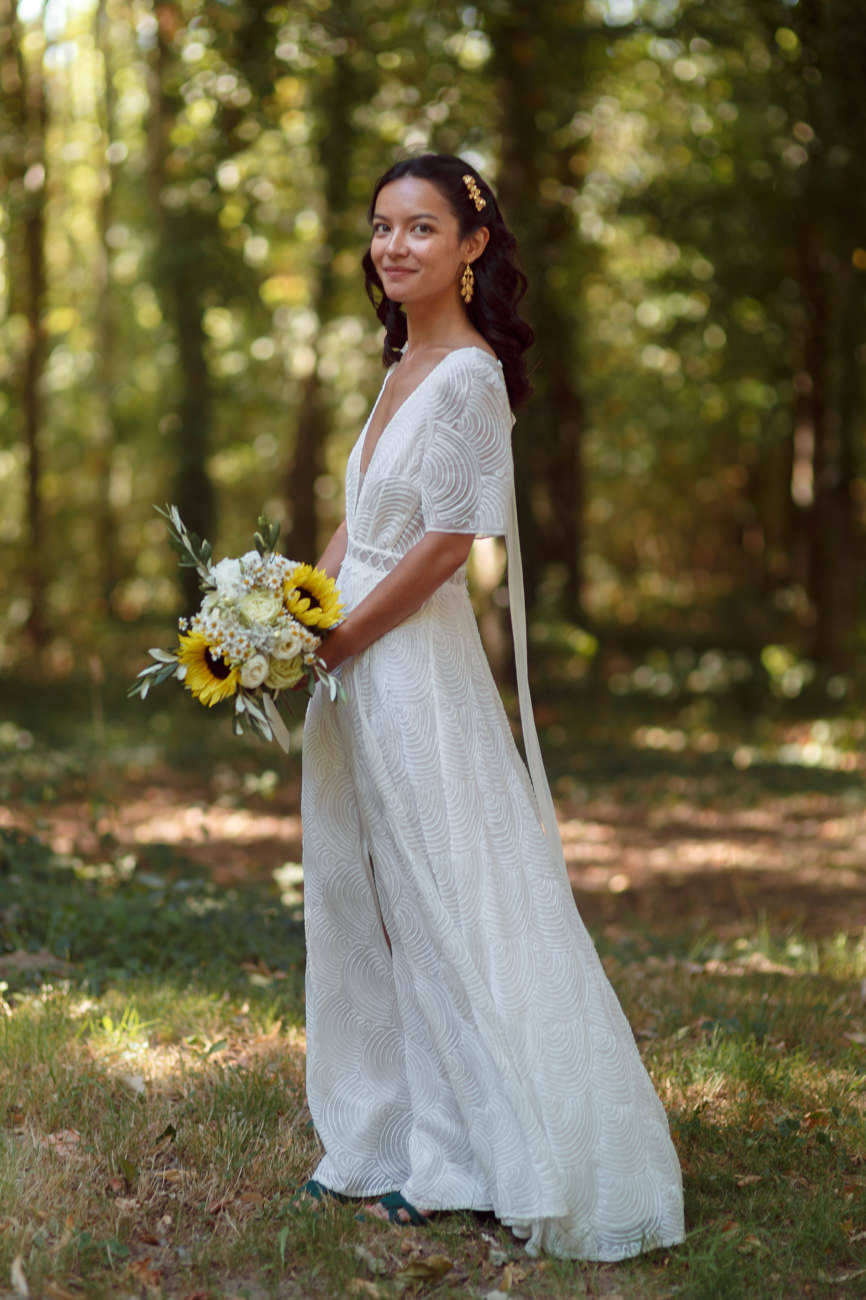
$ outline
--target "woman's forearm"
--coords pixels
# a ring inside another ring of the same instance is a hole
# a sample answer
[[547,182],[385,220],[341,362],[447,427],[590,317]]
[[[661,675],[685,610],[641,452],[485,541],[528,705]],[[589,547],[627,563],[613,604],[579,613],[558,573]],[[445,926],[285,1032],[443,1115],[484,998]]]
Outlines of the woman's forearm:
[[345,555],[347,544],[347,528],[345,519],[338,527],[328,542],[316,567],[325,571],[329,577],[336,580]]
[[328,637],[322,648],[321,655],[329,669],[335,668],[346,659],[360,652],[411,615],[466,561],[474,538],[472,534],[429,532],[416,544]]

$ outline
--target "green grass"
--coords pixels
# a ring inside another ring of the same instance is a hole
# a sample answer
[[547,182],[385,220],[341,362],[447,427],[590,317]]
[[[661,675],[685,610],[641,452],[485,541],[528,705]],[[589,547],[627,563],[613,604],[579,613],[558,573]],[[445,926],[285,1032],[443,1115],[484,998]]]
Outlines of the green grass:
[[[866,942],[772,935],[762,928],[729,942],[711,935],[600,938],[600,949],[668,1111],[684,1170],[688,1237],[683,1247],[614,1266],[531,1261],[496,1223],[454,1214],[422,1233],[355,1221],[355,1207],[290,1208],[291,1195],[317,1157],[303,1090],[302,952],[297,917],[260,883],[221,894],[182,860],[167,861],[162,885],[121,870],[88,876],[31,839],[6,833],[1,871],[7,954],[0,1045],[0,1277],[8,1277],[17,1258],[34,1294],[209,1296],[397,1296],[411,1285],[440,1297],[484,1295],[510,1276],[513,1295],[531,1297],[590,1295],[717,1297],[839,1295],[865,1277],[866,1171],[866,1018],[860,984],[866,977]],[[51,973],[9,963],[8,950],[51,953],[69,964]],[[451,1262],[445,1277],[412,1283],[412,1268],[432,1256]]]
[[[567,1297],[836,1297],[866,1291],[866,948],[857,926],[857,881],[840,888],[837,857],[851,876],[863,830],[862,774],[842,762],[859,737],[837,727],[825,767],[790,762],[791,747],[826,735],[799,717],[753,719],[747,736],[722,708],[694,724],[670,701],[652,718],[620,696],[602,717],[589,700],[562,699],[546,726],[545,747],[566,815],[669,854],[644,893],[639,879],[624,893],[584,893],[585,912],[667,1111],[683,1167],[688,1237],[684,1245],[614,1266],[532,1259],[493,1219],[449,1214],[425,1230],[403,1230],[355,1218],[357,1206],[292,1207],[292,1196],[318,1158],[304,1097],[303,939],[297,882],[279,843],[243,849],[225,837],[204,845],[122,841],[131,806],[155,788],[178,794],[178,806],[263,817],[296,812],[297,760],[234,738],[212,717],[179,697],[170,710],[129,703],[110,685],[100,711],[85,693],[0,693],[0,1092],[0,1293],[25,1276],[32,1295],[54,1300],[165,1296],[178,1300],[325,1300],[345,1296],[483,1297],[497,1289],[526,1300],[563,1300]],[[745,894],[713,894],[714,881],[735,876],[756,811],[769,823],[784,864],[799,870],[795,920],[787,924],[783,906],[762,912]],[[729,842],[730,867],[711,875],[672,851],[680,841],[694,851],[696,826]],[[825,842],[816,832],[823,817],[836,828]],[[712,724],[719,745],[700,749]],[[684,891],[685,867],[697,884]],[[748,761],[733,761],[745,742]]]

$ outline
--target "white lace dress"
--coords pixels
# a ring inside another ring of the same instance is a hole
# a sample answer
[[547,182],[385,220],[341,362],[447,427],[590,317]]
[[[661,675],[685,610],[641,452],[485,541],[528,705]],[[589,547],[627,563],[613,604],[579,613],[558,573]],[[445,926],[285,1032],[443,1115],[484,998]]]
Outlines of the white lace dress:
[[[611,1261],[683,1240],[682,1179],[664,1111],[640,1059],[632,1034],[574,904],[540,763],[534,764],[535,790],[517,750],[482,648],[462,570],[435,592],[414,615],[342,666],[346,700],[332,703],[319,688],[310,705],[304,733],[303,805],[307,972],[307,1086],[310,1111],[326,1152],[313,1176],[331,1189],[364,1198],[399,1189],[417,1207],[491,1210],[527,1242],[529,1252]],[[364,479],[359,473],[364,428],[349,458],[346,480],[348,547],[338,578],[344,602],[351,609],[428,530],[508,536],[510,564],[516,563],[510,435],[512,420],[500,364],[479,348],[462,348],[447,354],[385,426]]]

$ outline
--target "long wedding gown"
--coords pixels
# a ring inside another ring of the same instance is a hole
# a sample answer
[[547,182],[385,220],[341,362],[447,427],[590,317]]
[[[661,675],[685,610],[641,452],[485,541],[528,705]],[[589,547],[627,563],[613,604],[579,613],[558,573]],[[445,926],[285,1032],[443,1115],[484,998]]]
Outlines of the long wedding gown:
[[[682,1178],[663,1109],[640,1059],[632,1034],[574,904],[528,708],[523,708],[524,731],[532,732],[534,787],[520,758],[483,651],[461,568],[413,615],[342,666],[346,699],[332,702],[320,687],[310,704],[304,734],[302,805],[307,946],[307,1089],[311,1115],[326,1152],[313,1176],[330,1189],[364,1198],[399,1189],[411,1203],[430,1209],[490,1209],[537,1253],[610,1261],[683,1240]],[[428,530],[507,536],[510,567],[518,565],[510,442],[512,420],[500,364],[480,348],[449,352],[402,405],[382,432],[365,477],[359,473],[365,426],[351,454],[346,475],[347,551],[338,576],[343,602],[351,610]]]

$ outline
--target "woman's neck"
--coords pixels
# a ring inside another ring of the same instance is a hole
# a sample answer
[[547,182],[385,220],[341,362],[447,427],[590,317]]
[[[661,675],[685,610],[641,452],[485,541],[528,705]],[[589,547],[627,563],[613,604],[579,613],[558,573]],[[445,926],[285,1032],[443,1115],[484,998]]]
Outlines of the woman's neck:
[[461,302],[449,302],[433,310],[425,309],[419,305],[406,310],[407,322],[407,340],[406,355],[414,356],[431,350],[452,348],[475,334]]

